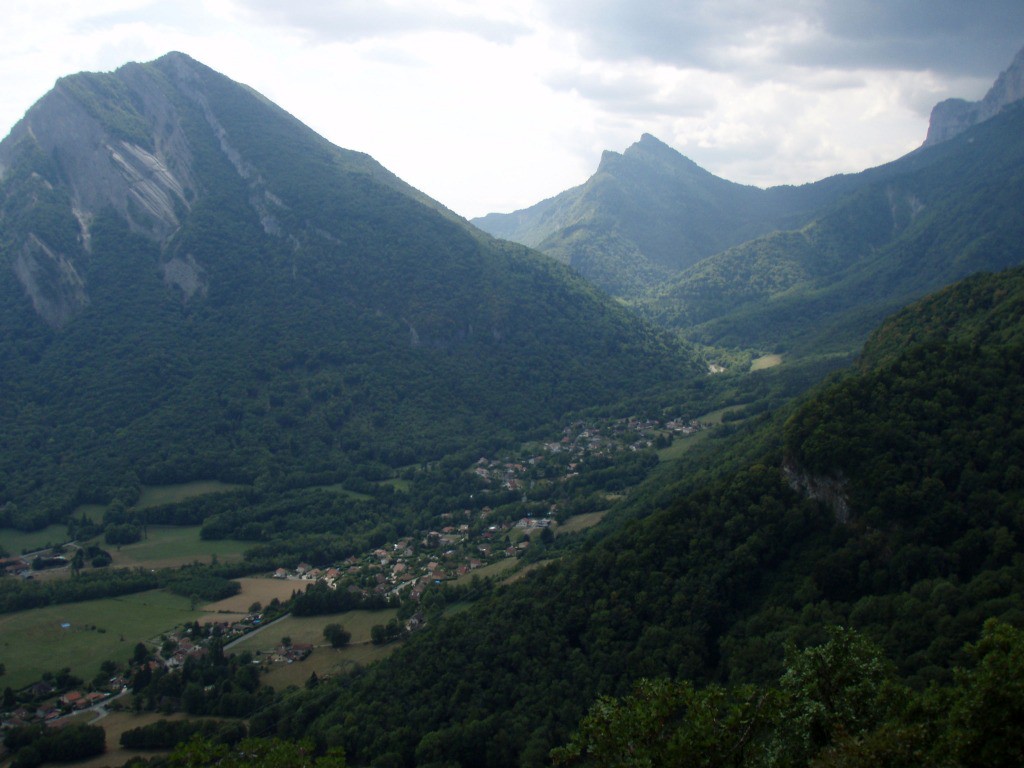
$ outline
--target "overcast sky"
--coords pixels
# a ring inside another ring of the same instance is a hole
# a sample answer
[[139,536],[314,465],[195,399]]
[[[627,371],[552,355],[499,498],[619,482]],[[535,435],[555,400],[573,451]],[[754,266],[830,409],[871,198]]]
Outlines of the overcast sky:
[[1024,43],[1023,0],[450,0],[88,0],[4,0],[0,37],[0,136],[61,76],[80,71],[109,71],[128,61],[149,61],[171,50],[182,51],[230,77],[255,88],[339,146],[367,152],[408,182],[466,217],[525,207],[587,180],[605,149],[622,151],[648,131],[720,177],[760,186],[811,181],[839,172],[857,171],[898,157],[922,143],[931,106],[949,96],[979,99]]

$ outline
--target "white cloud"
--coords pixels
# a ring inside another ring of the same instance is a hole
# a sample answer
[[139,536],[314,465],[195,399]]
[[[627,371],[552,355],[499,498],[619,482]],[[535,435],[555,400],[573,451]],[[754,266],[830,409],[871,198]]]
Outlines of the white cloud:
[[0,132],[7,128],[62,75],[84,70],[109,70],[129,60],[147,61],[179,49],[234,79],[248,83],[338,145],[368,152],[401,177],[465,216],[523,207],[582,182],[594,171],[603,149],[622,150],[645,132],[654,134],[717,174],[736,181],[764,185],[812,180],[841,171],[854,171],[894,158],[922,142],[931,105],[953,94],[978,99],[1024,41],[1024,5],[1017,0],[869,0],[855,4],[810,0],[495,0],[484,4],[463,0],[303,0],[186,0],[174,4],[141,0],[95,0],[87,5],[61,0],[16,0],[6,9],[0,59]]

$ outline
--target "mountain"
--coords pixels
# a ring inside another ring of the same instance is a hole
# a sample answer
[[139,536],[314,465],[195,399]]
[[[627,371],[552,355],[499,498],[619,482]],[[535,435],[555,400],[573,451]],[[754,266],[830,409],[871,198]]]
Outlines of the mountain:
[[[874,332],[857,367],[817,387],[799,402],[748,420],[730,437],[710,440],[687,458],[674,478],[664,471],[616,512],[628,523],[410,638],[393,656],[358,675],[313,690],[289,693],[251,721],[252,729],[342,746],[355,764],[542,766],[550,747],[562,742],[598,696],[625,696],[639,678],[663,678],[696,683],[764,684],[779,678],[787,643],[799,647],[825,642],[829,624],[855,629],[882,649],[904,682],[917,689],[953,680],[952,667],[964,663],[963,644],[976,639],[990,616],[1018,625],[1024,581],[1021,459],[1024,455],[1024,325],[1024,268],[972,277],[901,311]],[[1005,695],[1019,706],[1019,694],[1009,687]]]
[[0,505],[6,522],[30,527],[61,518],[82,501],[135,500],[140,485],[213,477],[279,488],[382,474],[380,470],[500,441],[579,409],[702,375],[678,344],[620,309],[562,266],[524,247],[492,239],[400,180],[367,155],[335,147],[265,98],[178,52],[149,63],[127,65],[110,74],[80,74],[60,79],[0,144]]
[[841,177],[804,187],[781,187],[765,190],[720,179],[647,133],[622,154],[606,151],[595,174],[584,184],[524,210],[508,214],[493,213],[472,222],[493,235],[532,246],[563,262],[614,296],[634,297],[669,279],[704,258],[779,227],[802,223],[822,203],[832,199],[846,187]]
[[939,103],[933,108],[930,118],[929,127],[924,146],[930,146],[948,140],[967,129],[996,115],[1006,106],[1024,98],[1024,47],[1015,57],[1009,68],[1000,74],[992,87],[981,101],[969,102],[962,99],[949,99]]
[[1024,101],[1005,107],[998,115],[945,142],[920,149],[896,161],[849,178],[854,191],[822,209],[810,222],[798,229],[770,233],[706,259],[648,297],[644,310],[661,322],[705,343],[727,346],[750,346],[804,353],[854,351],[883,317],[914,299],[979,270],[998,270],[1024,262],[1024,223],[1018,213],[1024,190]]

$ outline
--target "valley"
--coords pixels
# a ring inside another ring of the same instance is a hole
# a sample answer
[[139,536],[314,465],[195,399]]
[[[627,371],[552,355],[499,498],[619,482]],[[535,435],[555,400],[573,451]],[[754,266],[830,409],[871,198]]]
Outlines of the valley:
[[232,764],[236,748],[256,765],[291,765],[284,753],[359,766],[730,765],[745,768],[874,765],[1009,766],[1022,747],[1019,733],[1024,581],[1024,223],[1024,102],[1008,98],[955,129],[938,121],[925,147],[877,167],[804,185],[758,189],[717,178],[648,133],[622,153],[607,152],[589,181],[524,210],[467,222],[360,152],[338,148],[264,97],[180,52],[150,62],[63,78],[0,143],[0,675],[6,765],[24,768],[88,757],[109,764],[146,754],[150,766]]

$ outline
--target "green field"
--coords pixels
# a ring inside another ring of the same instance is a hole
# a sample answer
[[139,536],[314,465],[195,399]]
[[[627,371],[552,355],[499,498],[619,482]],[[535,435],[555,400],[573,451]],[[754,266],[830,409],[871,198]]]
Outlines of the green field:
[[[705,429],[689,435],[675,436],[671,445],[657,452],[660,461],[670,461],[677,458],[707,438],[711,430]],[[703,423],[717,426],[721,424],[723,414],[729,410],[736,409],[724,408],[701,415],[696,420]]]
[[577,515],[570,518],[564,523],[559,524],[555,532],[558,535],[577,532],[597,525],[606,515],[608,511],[601,511]]
[[64,544],[68,539],[66,525],[51,525],[46,528],[37,531],[25,532],[9,529],[0,529],[0,545],[13,556],[19,555],[26,551],[31,552],[42,548],[50,544],[55,545]]
[[[357,610],[339,614],[311,617],[298,617],[288,616],[259,633],[249,636],[230,646],[229,653],[251,652],[265,654],[272,652],[286,635],[294,643],[310,643],[316,647],[312,655],[302,662],[272,664],[263,679],[265,683],[278,689],[304,684],[313,672],[322,677],[350,670],[355,666],[362,666],[385,657],[398,647],[399,643],[377,646],[370,644],[371,630],[374,625],[388,623],[397,613],[396,608],[377,611]],[[341,649],[330,648],[323,636],[323,627],[331,623],[339,623],[352,634],[351,645]]]
[[766,369],[780,365],[783,361],[782,356],[777,354],[768,354],[755,359],[751,362],[750,371],[752,372]]
[[99,545],[108,549],[113,557],[113,565],[118,566],[158,568],[185,565],[195,561],[210,562],[214,554],[222,562],[241,560],[243,552],[252,544],[231,540],[204,540],[200,538],[200,526],[149,526],[146,540],[116,548],[103,545],[101,538]]
[[338,614],[308,617],[295,617],[290,615],[268,627],[266,630],[247,636],[236,644],[231,644],[230,651],[235,654],[244,651],[269,653],[280,644],[281,638],[287,636],[295,643],[326,644],[322,630],[328,623],[339,623],[352,634],[351,642],[355,644],[370,641],[372,625],[385,624],[398,613],[396,609],[387,609],[378,611],[356,610]]
[[0,616],[0,660],[7,666],[3,684],[16,689],[35,682],[43,672],[70,667],[73,673],[87,681],[97,673],[102,662],[109,659],[122,663],[128,660],[136,643],[152,639],[182,623],[202,616],[202,611],[191,611],[188,598],[157,590],[128,596],[34,609]]
[[140,509],[178,503],[199,496],[215,493],[242,490],[248,486],[224,483],[214,480],[203,480],[171,485],[157,486],[142,486],[140,496],[133,508]]
[[506,557],[506,558],[459,575],[455,581],[469,581],[475,576],[482,579],[488,577],[500,577],[505,575],[516,567],[519,563],[518,558],[514,557]]
[[320,490],[345,496],[354,500],[364,501],[371,500],[373,497],[367,494],[356,492],[345,488],[343,484],[331,484],[333,485],[312,486],[306,490]]

